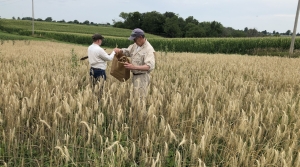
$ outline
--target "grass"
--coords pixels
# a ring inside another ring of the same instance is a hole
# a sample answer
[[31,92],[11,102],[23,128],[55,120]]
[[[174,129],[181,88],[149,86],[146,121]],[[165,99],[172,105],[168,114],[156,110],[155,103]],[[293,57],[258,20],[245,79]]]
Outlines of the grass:
[[[131,33],[132,30],[127,29],[117,28],[110,26],[105,26],[85,25],[79,24],[61,23],[51,22],[39,21],[35,21],[34,24],[34,29],[39,31],[60,32],[76,33],[85,34],[90,34],[99,33],[103,35],[104,36],[119,37],[128,38]],[[4,19],[0,19],[0,25],[5,25],[5,27],[30,31],[32,30],[32,21],[26,20],[20,20]],[[162,38],[162,37],[155,35],[146,33],[147,38]]]
[[28,36],[23,36],[16,34],[7,33],[0,31],[0,39],[3,40],[42,40],[42,39],[34,37]]
[[[164,38],[146,33],[146,37],[157,51],[168,52],[168,51],[175,52],[209,53],[215,54],[216,53],[249,55],[291,57],[299,57],[300,42],[295,41],[295,49],[294,54],[289,55],[290,38],[284,37],[274,37],[252,38]],[[132,43],[127,39],[132,30],[116,28],[109,26],[82,25],[65,23],[47,22],[43,22],[35,21],[35,37],[78,44],[89,45],[91,41],[90,39],[91,35],[97,32],[105,36],[106,40],[103,42],[103,46],[106,47],[113,48],[117,44],[121,47],[126,47]],[[22,20],[0,19],[0,28],[4,31],[13,34],[17,34],[31,36],[32,32],[32,22],[27,20]],[[16,38],[12,37],[10,38],[14,39]],[[5,37],[0,37],[1,38],[7,38]]]

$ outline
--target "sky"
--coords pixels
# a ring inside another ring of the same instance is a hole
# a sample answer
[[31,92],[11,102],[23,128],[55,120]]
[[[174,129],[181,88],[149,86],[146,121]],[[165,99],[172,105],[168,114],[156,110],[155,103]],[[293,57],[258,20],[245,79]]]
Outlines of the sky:
[[[113,20],[118,21],[123,21],[119,15],[122,11],[126,13],[137,12],[144,13],[154,11],[158,12],[162,14],[166,12],[172,12],[185,19],[190,16],[192,16],[200,22],[208,21],[209,22],[216,21],[220,23],[225,27],[231,27],[237,30],[242,30],[246,27],[249,29],[255,28],[259,31],[267,30],[269,32],[275,31],[280,33],[284,33],[290,30],[293,32],[295,21],[298,2],[297,0],[0,0],[0,17],[3,18],[10,19],[14,18],[32,17],[32,11],[34,11],[34,19],[42,18],[43,20],[49,17],[57,21],[65,20],[67,22],[77,20],[82,23],[87,20],[91,22],[104,24],[108,23],[112,24]],[[300,26],[297,25],[297,33],[300,32]],[[32,8],[32,3],[34,7]]]

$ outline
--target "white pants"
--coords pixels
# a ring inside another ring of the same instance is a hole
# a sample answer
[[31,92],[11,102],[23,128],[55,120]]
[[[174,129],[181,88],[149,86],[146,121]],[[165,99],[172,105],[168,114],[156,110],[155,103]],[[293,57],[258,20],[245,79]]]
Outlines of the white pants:
[[143,74],[137,75],[133,75],[132,82],[133,82],[134,94],[136,96],[141,97],[139,98],[143,98],[147,97],[149,84],[150,78],[149,74],[147,73]]

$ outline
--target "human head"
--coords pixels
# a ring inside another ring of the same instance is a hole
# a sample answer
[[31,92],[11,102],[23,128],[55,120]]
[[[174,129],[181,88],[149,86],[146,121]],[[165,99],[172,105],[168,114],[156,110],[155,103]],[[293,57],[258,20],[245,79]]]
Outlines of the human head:
[[142,37],[144,38],[145,35],[143,30],[139,28],[137,28],[133,30],[129,38],[128,39],[133,41],[135,38],[143,36]]
[[103,36],[97,33],[93,35],[92,38],[94,42],[95,42],[100,39],[101,41],[105,38]]

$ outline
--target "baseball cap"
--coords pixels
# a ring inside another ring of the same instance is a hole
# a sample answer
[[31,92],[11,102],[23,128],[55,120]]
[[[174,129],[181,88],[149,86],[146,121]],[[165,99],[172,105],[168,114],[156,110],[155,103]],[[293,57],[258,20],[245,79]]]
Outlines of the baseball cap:
[[129,38],[127,39],[132,40],[133,40],[137,37],[144,35],[144,31],[142,29],[138,28],[137,28],[133,30]]
[[99,39],[103,40],[105,38],[103,36],[97,33],[93,35],[92,38],[94,40],[98,40]]

